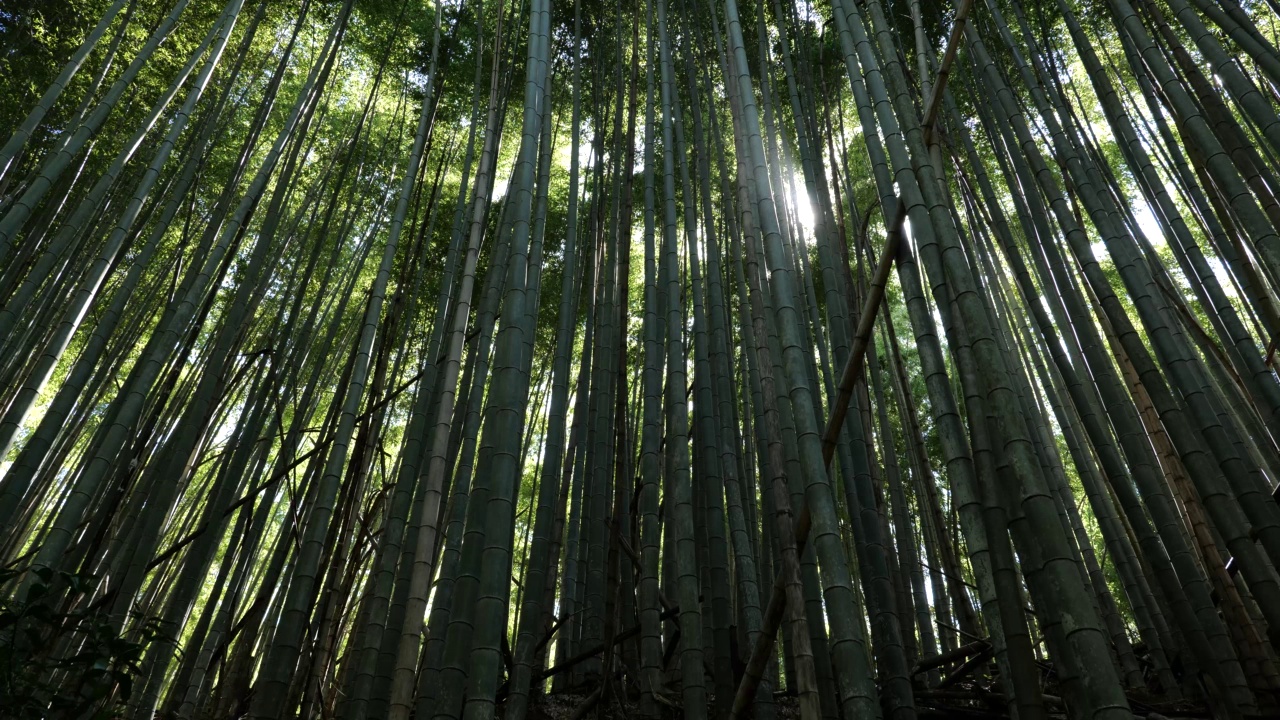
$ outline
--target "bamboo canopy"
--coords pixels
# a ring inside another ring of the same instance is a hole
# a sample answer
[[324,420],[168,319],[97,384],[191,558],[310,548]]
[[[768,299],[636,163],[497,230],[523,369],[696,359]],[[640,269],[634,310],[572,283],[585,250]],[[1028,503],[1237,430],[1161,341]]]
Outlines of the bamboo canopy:
[[713,720],[1280,718],[1280,3],[1275,0],[950,0],[11,0],[0,12],[0,718],[451,720],[623,718]]

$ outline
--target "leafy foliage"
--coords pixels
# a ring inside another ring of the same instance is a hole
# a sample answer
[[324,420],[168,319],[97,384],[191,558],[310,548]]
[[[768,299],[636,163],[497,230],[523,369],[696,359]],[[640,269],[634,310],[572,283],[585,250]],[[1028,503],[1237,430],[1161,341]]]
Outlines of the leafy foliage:
[[[0,603],[0,718],[92,718],[98,720],[122,717],[141,670],[140,663],[149,644],[170,638],[159,619],[134,617],[128,634],[121,633],[107,616],[108,609],[101,603],[88,604],[94,597],[95,577],[38,567],[30,571],[38,577],[21,600],[6,596]],[[20,571],[8,569],[0,571],[0,586],[7,585],[22,575]]]

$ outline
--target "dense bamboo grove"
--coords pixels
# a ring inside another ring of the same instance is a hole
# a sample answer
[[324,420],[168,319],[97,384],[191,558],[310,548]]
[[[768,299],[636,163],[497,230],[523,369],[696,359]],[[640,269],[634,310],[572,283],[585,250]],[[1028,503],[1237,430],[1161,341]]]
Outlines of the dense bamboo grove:
[[13,0],[0,8],[0,717],[518,720],[548,716],[819,719],[1280,717],[1280,380],[1273,367],[1280,338],[1280,4],[1274,0],[560,0]]

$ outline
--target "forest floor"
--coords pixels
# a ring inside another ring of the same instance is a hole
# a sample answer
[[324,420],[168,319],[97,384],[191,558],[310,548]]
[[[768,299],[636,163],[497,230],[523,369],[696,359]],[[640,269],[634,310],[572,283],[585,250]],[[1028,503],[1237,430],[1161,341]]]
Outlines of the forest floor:
[[[588,694],[570,693],[560,693],[544,697],[532,707],[531,720],[582,720],[588,717],[596,717],[595,703]],[[629,700],[624,703],[612,703],[612,707],[602,715],[604,719],[611,720],[633,720],[640,717],[638,701]],[[780,695],[775,698],[776,707],[775,720],[799,720],[800,714],[796,698],[790,696]],[[664,717],[680,718],[679,707],[675,705],[663,705]]]
[[[638,703],[633,700],[620,704],[615,702],[601,715],[597,715],[596,703],[589,693],[560,693],[544,697],[531,707],[530,720],[582,720],[601,716],[605,720],[633,720],[640,716]],[[1009,717],[1003,709],[988,702],[976,702],[955,697],[930,697],[926,695],[917,699],[917,717],[922,719],[951,720],[996,720]],[[1200,720],[1212,717],[1205,707],[1187,703],[1156,707],[1143,705],[1135,708],[1135,717],[1150,720]],[[795,697],[780,694],[775,697],[775,720],[800,720],[800,711]],[[680,718],[679,708],[674,705],[664,705],[664,718]],[[1049,717],[1066,719],[1067,715],[1060,706],[1050,708]],[[989,696],[988,701],[1000,696]]]

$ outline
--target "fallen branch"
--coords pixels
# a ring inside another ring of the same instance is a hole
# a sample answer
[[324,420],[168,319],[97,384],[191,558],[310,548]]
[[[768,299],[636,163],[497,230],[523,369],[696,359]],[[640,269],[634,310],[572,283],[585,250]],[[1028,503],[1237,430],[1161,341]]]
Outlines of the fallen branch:
[[947,652],[922,659],[918,662],[913,670],[911,675],[917,675],[967,657],[971,655],[983,651],[991,646],[986,640],[977,640]]
[[941,680],[938,686],[939,689],[944,689],[958,682],[977,668],[990,660],[994,653],[994,648],[988,644],[982,651],[975,655],[964,663],[954,671]]
[[[537,674],[534,680],[539,682],[562,672],[604,651],[607,647],[603,642]],[[611,645],[616,645],[626,640],[636,636],[640,633],[640,627],[636,625],[614,637]],[[660,621],[674,617],[678,614],[679,608],[672,608],[660,614]]]

